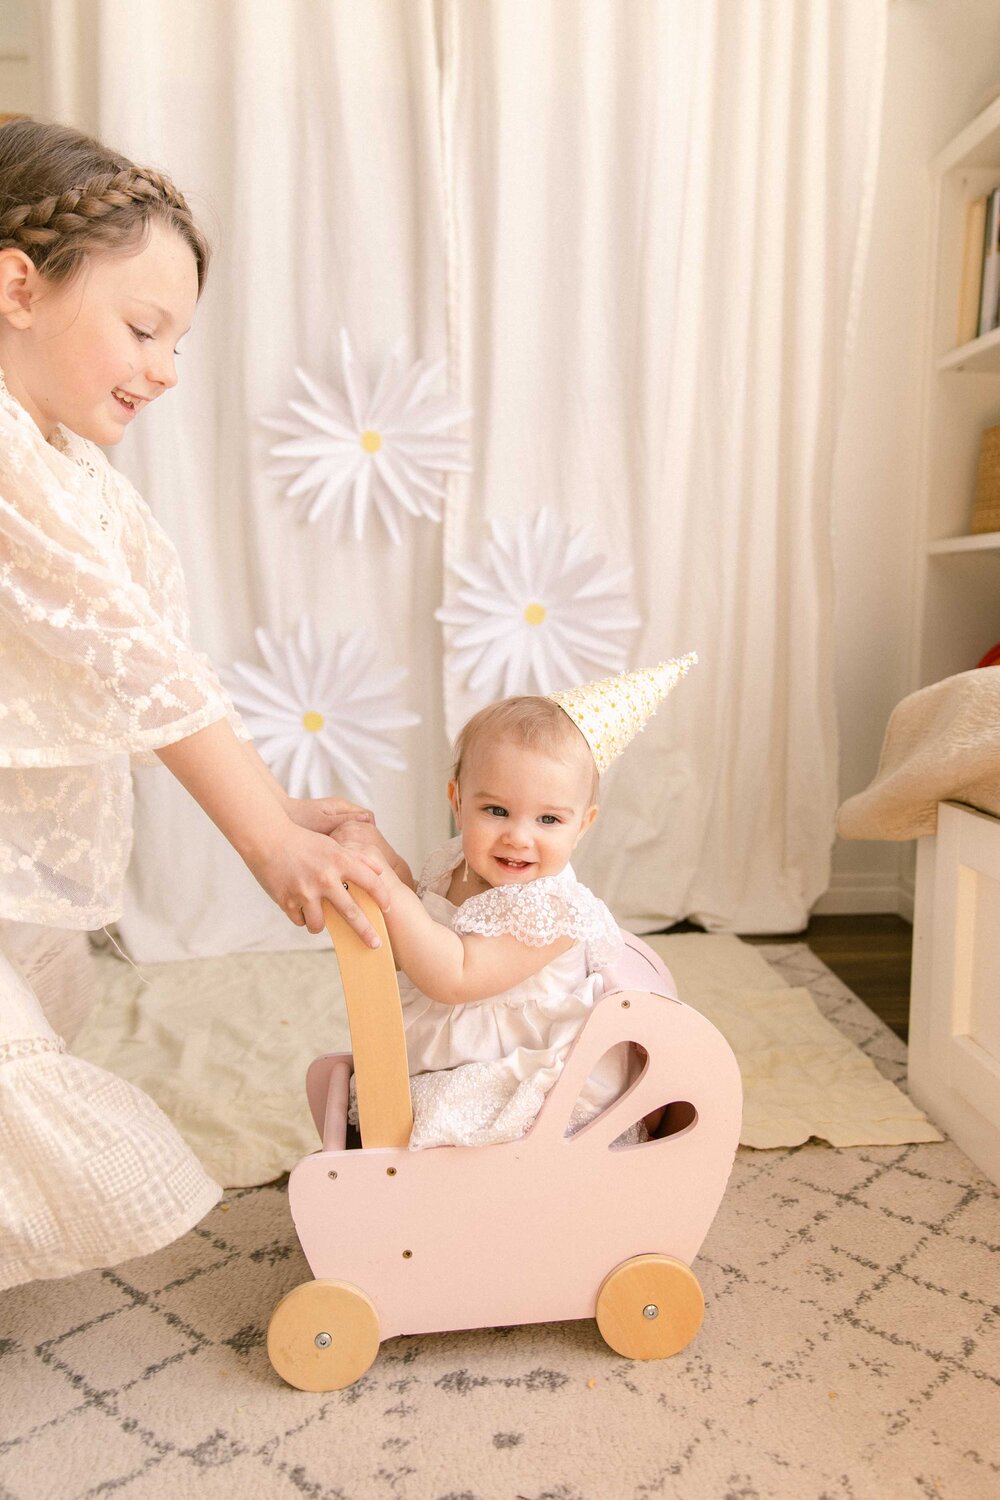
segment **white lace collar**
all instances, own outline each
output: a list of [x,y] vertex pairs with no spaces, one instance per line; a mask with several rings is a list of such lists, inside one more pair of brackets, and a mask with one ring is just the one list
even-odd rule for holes
[[44,451],[50,453],[54,451],[71,461],[77,467],[83,466],[92,476],[101,466],[100,459],[110,468],[101,449],[62,424],[57,424],[50,439],[46,438],[28,411],[10,391],[2,368],[0,368],[0,410],[15,422],[19,440],[29,444],[36,444]]
[[121,478],[98,446],[61,424],[55,428],[51,439],[47,440],[30,414],[11,392],[0,367],[0,450],[7,465],[18,471],[31,464],[45,488],[67,489],[89,504],[106,505],[108,492]]

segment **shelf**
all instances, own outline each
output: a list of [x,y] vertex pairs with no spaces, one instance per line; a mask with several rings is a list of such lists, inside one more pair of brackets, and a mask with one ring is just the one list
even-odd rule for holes
[[1000,186],[1000,100],[999,96],[936,158],[927,301],[923,309],[928,380],[924,381],[924,409],[919,435],[921,544],[914,601],[913,685],[916,689],[971,670],[1000,638],[1000,531],[966,534],[973,512],[973,493],[978,480],[983,432],[1000,424],[1000,327],[958,347],[947,347],[956,332],[968,203]]
[[1000,373],[1000,327],[966,344],[960,346],[939,357],[937,367],[940,372],[953,372],[960,371],[989,374]]
[[1000,551],[1000,531],[945,538],[929,543],[927,549],[928,555],[942,555],[959,553]]

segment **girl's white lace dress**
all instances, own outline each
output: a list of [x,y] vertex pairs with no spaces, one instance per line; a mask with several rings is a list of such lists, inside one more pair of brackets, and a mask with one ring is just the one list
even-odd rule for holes
[[219,1190],[154,1103],[132,1086],[71,1055],[48,1017],[81,1019],[69,989],[91,983],[80,929],[97,928],[118,916],[132,835],[130,762],[226,716],[244,734],[209,662],[191,648],[184,586],[176,551],[138,495],[94,445],[60,428],[49,444],[0,377],[0,1287],[122,1261],[164,1245],[190,1228],[217,1201]]
[[[430,856],[422,873],[417,893],[433,918],[461,933],[508,934],[531,946],[546,946],[562,935],[576,938],[572,947],[528,979],[500,995],[478,1002],[452,1006],[431,1000],[399,974],[414,1113],[411,1146],[489,1145],[521,1137],[534,1121],[593,1005],[604,994],[600,969],[618,959],[623,945],[620,930],[607,907],[577,880],[571,868],[525,885],[498,886],[455,907],[444,894],[462,857],[460,836]],[[605,1054],[586,1084],[567,1124],[576,1130],[621,1094],[630,1080],[630,1048],[624,1043]]]

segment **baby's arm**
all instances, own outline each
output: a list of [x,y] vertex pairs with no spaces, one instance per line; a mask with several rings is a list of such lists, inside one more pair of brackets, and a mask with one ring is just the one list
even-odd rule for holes
[[460,1004],[483,1000],[499,994],[524,981],[573,945],[574,939],[567,935],[544,947],[531,947],[510,935],[490,936],[457,933],[432,918],[414,892],[403,885],[390,870],[383,875],[391,895],[391,906],[385,917],[397,964],[426,996],[443,1004]]
[[382,861],[374,849],[359,847],[349,851],[327,835],[295,823],[225,719],[158,750],[157,755],[209,815],[243,859],[260,884],[296,925],[305,926],[314,934],[324,930],[323,900],[328,900],[373,948],[379,943],[367,919],[343,885],[348,879],[370,893],[383,910],[390,901],[382,878]]

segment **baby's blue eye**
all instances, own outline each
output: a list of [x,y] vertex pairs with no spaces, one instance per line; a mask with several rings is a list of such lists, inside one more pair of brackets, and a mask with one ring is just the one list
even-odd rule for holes
[[498,805],[487,805],[484,810],[493,815],[499,817],[506,817],[507,813],[506,809]]
[[559,818],[554,815],[540,815],[540,821],[544,824],[549,825],[559,823]]

